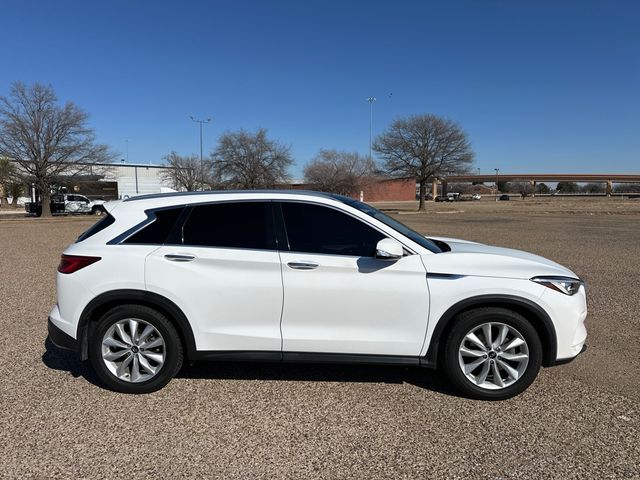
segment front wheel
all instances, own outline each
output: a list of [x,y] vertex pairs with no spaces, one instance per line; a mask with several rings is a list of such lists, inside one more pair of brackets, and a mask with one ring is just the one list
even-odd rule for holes
[[139,305],[122,305],[108,311],[91,330],[89,341],[89,355],[92,365],[98,376],[105,384],[114,390],[126,393],[149,393],[160,389],[166,385],[181,368],[183,357],[182,345],[176,329],[166,317],[153,309]]
[[444,354],[444,369],[451,382],[463,393],[473,398],[485,400],[500,400],[510,398],[524,391],[535,379],[540,369],[542,357],[542,346],[535,328],[522,316],[516,312],[502,308],[480,308],[461,313],[455,320],[455,323],[446,340]]

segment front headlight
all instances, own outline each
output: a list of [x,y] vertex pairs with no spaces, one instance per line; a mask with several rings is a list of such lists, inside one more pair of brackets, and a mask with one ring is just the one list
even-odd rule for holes
[[576,294],[583,283],[581,280],[569,277],[553,276],[549,276],[547,277],[535,277],[530,279],[530,280],[562,293],[570,296]]

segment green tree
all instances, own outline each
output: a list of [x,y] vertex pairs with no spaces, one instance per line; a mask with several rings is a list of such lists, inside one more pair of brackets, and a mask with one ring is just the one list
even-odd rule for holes
[[544,183],[540,183],[536,185],[536,193],[543,194],[548,194],[550,191],[549,187]]
[[24,180],[13,163],[5,158],[0,158],[0,189],[3,193],[0,199],[0,207],[2,204],[3,200],[8,203],[8,197],[13,197],[13,207],[16,208],[17,206],[18,197],[22,196],[24,192]]
[[566,181],[562,181],[557,183],[556,191],[563,193],[575,193],[579,191],[578,185],[574,182]]
[[498,191],[502,192],[503,193],[509,192],[509,191],[511,188],[511,186],[509,182],[505,181],[498,181],[497,184]]
[[588,183],[582,187],[582,191],[586,193],[596,194],[599,193],[603,193],[605,192],[605,188],[604,184],[600,183]]

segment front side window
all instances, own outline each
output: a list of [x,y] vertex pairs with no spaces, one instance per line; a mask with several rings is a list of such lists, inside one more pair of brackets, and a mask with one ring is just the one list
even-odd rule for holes
[[218,203],[194,206],[192,211],[183,227],[183,245],[229,248],[256,249],[274,249],[274,238],[270,227],[271,223],[269,217],[271,213],[268,202],[239,202],[235,203]]
[[340,195],[332,195],[332,197],[380,221],[418,244],[434,253],[442,253],[443,249],[434,242],[412,229],[371,206],[362,202]]
[[332,208],[306,203],[282,202],[282,209],[289,245],[291,251],[336,255],[367,257],[375,256],[376,246],[379,240],[384,239],[385,235],[353,217]]

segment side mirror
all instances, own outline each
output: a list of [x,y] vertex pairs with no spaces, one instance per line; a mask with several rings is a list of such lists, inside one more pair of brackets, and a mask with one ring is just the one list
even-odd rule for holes
[[397,241],[393,239],[389,238],[384,238],[377,243],[376,248],[376,258],[383,260],[396,260],[402,257],[404,252],[403,246]]

